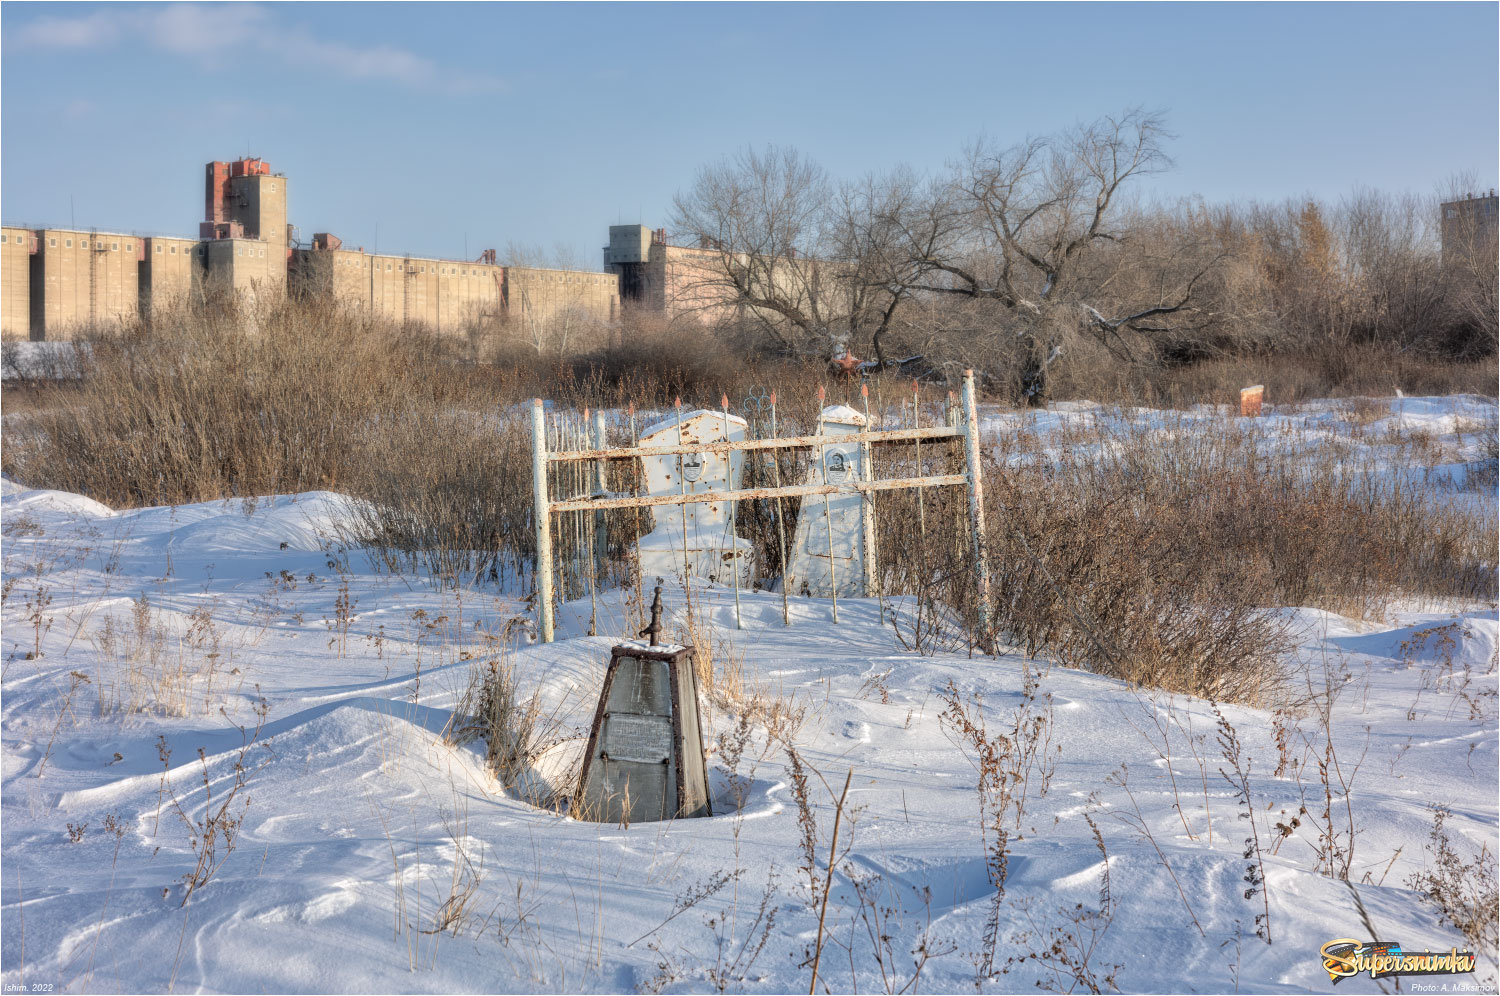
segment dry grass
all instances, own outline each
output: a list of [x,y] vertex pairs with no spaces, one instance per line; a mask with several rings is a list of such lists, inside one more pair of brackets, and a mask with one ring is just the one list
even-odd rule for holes
[[150,712],[172,717],[188,717],[200,704],[204,714],[212,714],[220,706],[215,696],[215,680],[222,668],[238,691],[245,679],[239,668],[234,667],[214,621],[211,606],[201,606],[189,616],[185,630],[176,634],[143,591],[132,603],[128,617],[108,614],[90,638],[98,654],[94,684],[100,714]]
[[[226,309],[174,316],[151,330],[91,343],[83,379],[34,389],[51,395],[7,434],[3,468],[28,484],[76,491],[122,507],[333,487],[356,498],[343,541],[368,549],[383,568],[422,574],[447,585],[532,583],[529,440],[515,412],[530,396],[545,395],[565,408],[669,406],[673,397],[715,408],[722,392],[737,404],[757,387],[779,390],[783,434],[811,425],[819,364],[757,366],[714,338],[639,316],[586,356],[510,353],[504,366],[474,362],[500,357],[459,341],[433,339],[355,314],[290,303],[246,316]],[[1394,599],[1494,598],[1496,528],[1383,475],[1337,444],[1275,448],[1227,421],[1217,428],[1177,426],[1169,419],[1163,430],[1083,428],[1049,439],[1065,456],[1044,458],[1040,439],[1024,431],[999,440],[1000,453],[1020,466],[986,469],[992,574],[1002,598],[990,626],[1033,653],[1144,684],[1225,699],[1260,701],[1277,685],[1285,635],[1268,607],[1305,604],[1357,616],[1379,616]],[[885,494],[877,502],[884,590],[905,596],[896,629],[909,646],[927,652],[984,646],[961,493],[948,489],[923,495]],[[1170,404],[1232,400],[1245,381],[1265,381],[1275,402],[1357,386],[1360,393],[1388,393],[1392,376],[1411,391],[1463,388],[1493,360],[1443,364],[1354,346],[1318,354],[1321,373],[1304,383],[1278,382],[1268,364],[1300,370],[1281,358],[1217,359],[1161,371],[1157,384],[1054,379],[1053,395],[1126,396]],[[627,510],[607,515],[609,557],[594,576],[559,575],[573,598],[607,584],[632,584],[631,539],[651,523]],[[715,634],[691,634],[705,691],[721,703],[778,700],[751,687]],[[742,502],[739,529],[754,542],[764,578],[779,574],[783,534],[794,534],[796,502],[785,502],[780,530],[771,503]],[[907,384],[876,380],[871,399],[876,412],[896,406]],[[558,530],[560,562],[593,539],[589,528]],[[923,451],[926,473],[955,469],[954,454],[932,444]],[[1437,459],[1436,448],[1403,437],[1401,453],[1421,463]],[[114,656],[152,660],[149,632]],[[610,490],[634,490],[633,468],[611,467]],[[770,483],[770,463],[751,460],[745,486]],[[798,479],[793,454],[782,454],[781,481]],[[892,470],[911,469],[910,455],[883,458]],[[167,686],[175,679],[158,655],[153,667]],[[181,698],[166,686],[153,699]]]
[[[1360,461],[1362,450],[1315,439],[1266,440],[1231,421],[1192,424],[1167,418],[1164,424],[1138,427],[1091,424],[1049,435],[1045,442],[1024,429],[999,439],[998,454],[1011,465],[986,467],[987,526],[996,610],[990,626],[1027,652],[1138,683],[1223,700],[1267,703],[1282,685],[1290,637],[1278,606],[1312,606],[1355,617],[1381,617],[1398,598],[1433,603],[1495,599],[1495,553],[1500,536],[1495,522]],[[898,636],[924,651],[982,646],[975,578],[961,514],[950,496],[925,502],[925,543],[907,542],[922,529],[913,499],[881,496],[881,564],[888,589],[908,596],[896,610]]]
[[[1493,962],[1500,944],[1500,886],[1497,882],[1497,860],[1486,844],[1481,844],[1477,853],[1464,854],[1444,824],[1451,813],[1439,806],[1434,806],[1434,821],[1426,851],[1428,864],[1424,871],[1410,876],[1407,884],[1441,912],[1441,919],[1461,931],[1471,948],[1483,959]],[[1487,984],[1492,987],[1495,981],[1492,975]]]

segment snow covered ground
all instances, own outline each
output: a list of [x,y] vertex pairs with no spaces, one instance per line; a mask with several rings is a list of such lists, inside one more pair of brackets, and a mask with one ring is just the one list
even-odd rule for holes
[[[127,992],[802,991],[808,984],[837,793],[850,777],[818,973],[831,991],[893,991],[909,984],[918,945],[929,954],[914,988],[931,991],[1086,989],[1073,973],[1027,956],[1091,945],[1083,975],[1126,991],[1328,992],[1318,948],[1337,937],[1398,942],[1408,951],[1467,945],[1406,883],[1434,865],[1426,847],[1438,803],[1462,858],[1497,850],[1497,625],[1494,605],[1423,606],[1369,624],[1295,606],[1300,672],[1282,711],[1221,707],[1242,749],[1265,885],[1247,884],[1247,820],[1212,705],[1004,654],[994,659],[904,653],[874,601],[841,600],[837,627],[826,602],[793,598],[788,628],[776,593],[745,593],[739,632],[729,591],[693,590],[749,682],[804,713],[792,741],[808,766],[816,864],[808,875],[793,770],[760,730],[735,764],[733,709],[711,709],[713,818],[625,827],[576,822],[505,791],[485,769],[482,743],[452,748],[442,738],[472,665],[497,653],[507,621],[527,612],[520,592],[439,591],[417,578],[376,573],[365,558],[328,544],[343,499],[327,493],[117,512],[86,498],[3,483],[5,570],[0,958],[5,986]],[[557,643],[512,652],[524,688],[538,687],[564,730],[541,775],[579,747],[611,645],[639,624],[623,593],[609,592],[598,603],[600,636],[588,637],[589,600],[567,605]],[[990,735],[1012,732],[1019,709],[1037,735],[1020,810],[1008,809],[1004,901],[994,905],[973,750],[943,713],[950,682],[966,704],[979,694]],[[1482,457],[1494,404],[1477,399],[1401,399],[1375,418],[1426,432],[1437,449],[1422,479],[1450,494]],[[1272,438],[1287,419],[1373,447],[1394,437],[1333,404],[1254,420]],[[1337,764],[1328,801],[1317,765],[1332,760],[1317,704],[1329,700]],[[1098,412],[1065,404],[1033,418],[1044,433]],[[184,901],[188,880],[211,843],[213,874]],[[1491,950],[1476,975],[1415,981],[1477,985],[1496,973]],[[219,813],[231,820],[232,849],[206,826]],[[1376,992],[1369,975],[1340,982],[1338,992]],[[1495,514],[1491,484],[1477,495],[1482,514]],[[681,591],[668,593],[669,615],[684,620]],[[1328,872],[1329,861],[1349,868],[1351,886]],[[991,416],[989,432],[1021,416]]]

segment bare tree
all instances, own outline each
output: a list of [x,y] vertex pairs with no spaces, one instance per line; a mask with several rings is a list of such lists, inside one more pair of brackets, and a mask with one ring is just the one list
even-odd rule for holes
[[882,367],[887,364],[886,337],[895,325],[899,310],[911,303],[928,265],[923,261],[946,253],[960,232],[944,184],[925,181],[907,167],[899,167],[884,175],[871,174],[859,182],[841,184],[832,200],[828,229],[831,255],[845,264],[840,274],[848,289],[844,300],[851,342],[863,342],[867,334],[871,349]]
[[738,317],[753,323],[783,351],[793,354],[824,350],[847,326],[850,282],[844,261],[828,258],[830,184],[822,168],[802,157],[795,149],[770,146],[760,152],[748,148],[699,171],[692,188],[675,196],[672,225],[677,237],[696,245],[698,252],[684,258],[684,276],[673,290],[679,310],[695,309],[714,318]]
[[[1126,209],[1125,195],[1131,182],[1170,167],[1163,145],[1168,138],[1161,116],[1136,109],[1049,137],[1033,138],[1004,149],[976,142],[954,172],[947,208],[933,213],[932,250],[924,250],[919,239],[909,240],[921,273],[911,289],[993,301],[1008,313],[1017,343],[1026,355],[1020,386],[1024,397],[1038,403],[1045,397],[1047,367],[1059,357],[1068,332],[1081,330],[1125,362],[1135,358],[1131,337],[1151,338],[1171,333],[1191,311],[1195,286],[1223,257],[1203,244],[1143,243],[1131,222],[1139,217]],[[1124,264],[1108,258],[1133,253],[1149,279],[1134,281],[1133,294],[1122,295],[1116,276]]]

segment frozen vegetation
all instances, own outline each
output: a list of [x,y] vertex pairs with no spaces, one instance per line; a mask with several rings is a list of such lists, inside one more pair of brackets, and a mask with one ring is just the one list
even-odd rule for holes
[[[633,588],[566,604],[556,644],[531,644],[525,590],[442,586],[383,570],[337,540],[346,500],[329,492],[130,510],[4,481],[3,864],[3,982],[84,992],[803,991],[814,969],[829,991],[1328,991],[1318,949],[1333,938],[1392,940],[1409,950],[1477,949],[1476,974],[1420,981],[1494,986],[1497,823],[1496,605],[1412,600],[1365,619],[1285,605],[1293,646],[1278,693],[1253,704],[1221,703],[1139,687],[1002,648],[998,656],[908,652],[889,620],[903,600],[841,600],[837,627],[825,601],[792,597],[788,628],[777,592],[743,593],[743,629],[736,629],[732,593],[698,584],[666,592],[672,635],[707,649],[714,675],[705,691],[714,817],[625,827],[571,821],[557,806],[590,721],[610,646],[640,626]],[[1274,446],[1296,432],[1336,438],[1389,473],[1494,519],[1493,404],[1471,397],[1376,402],[1361,418],[1337,404],[1243,422]],[[467,736],[471,678],[494,668],[535,726],[505,785],[492,772],[484,739]],[[986,415],[985,430],[998,438],[1024,418],[1045,446],[1004,460],[1046,459],[1080,420],[1152,423],[1157,415],[1062,403],[1039,415]],[[1173,419],[1177,432],[1223,416],[1206,410]],[[1376,992],[1369,975],[1340,982],[1338,992]]]

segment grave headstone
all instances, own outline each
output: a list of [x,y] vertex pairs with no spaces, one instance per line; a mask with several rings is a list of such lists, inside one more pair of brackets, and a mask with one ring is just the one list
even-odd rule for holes
[[[682,577],[685,573],[727,584],[734,583],[733,571],[739,569],[741,585],[750,584],[753,543],[732,533],[728,502],[712,501],[696,504],[653,506],[654,529],[640,540],[641,574]],[[647,494],[654,496],[734,490],[739,488],[745,461],[743,450],[729,454],[696,452],[685,454],[642,457]],[[744,418],[703,409],[683,415],[680,424],[682,445],[744,440],[747,429]],[[674,416],[647,429],[640,438],[641,447],[677,445],[680,423]]]
[[[711,816],[696,680],[690,647],[631,641],[613,647],[590,734],[578,787],[570,811],[574,819],[623,824]],[[654,640],[660,631],[660,584],[652,608],[652,624],[644,631]]]
[[[838,597],[857,597],[864,594],[865,539],[862,524],[864,493],[804,496],[797,522],[790,565],[786,581],[790,593],[830,598],[836,584]],[[823,435],[830,437],[849,437],[848,441],[835,443],[811,451],[811,463],[804,483],[811,485],[844,484],[863,479],[864,471],[860,446],[855,436],[866,424],[865,416],[846,405],[825,407],[822,414]]]

